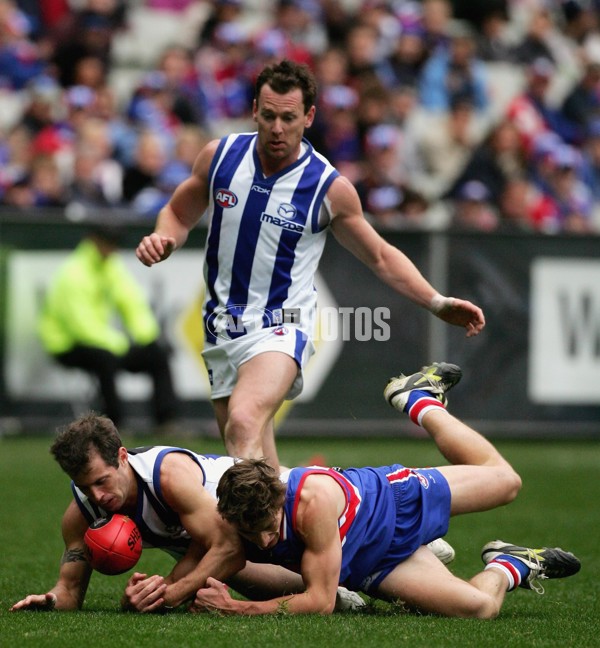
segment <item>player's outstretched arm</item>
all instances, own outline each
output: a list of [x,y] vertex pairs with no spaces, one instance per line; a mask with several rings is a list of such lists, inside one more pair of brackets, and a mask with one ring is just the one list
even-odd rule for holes
[[65,544],[65,550],[62,556],[58,580],[52,589],[44,594],[31,594],[14,604],[10,609],[11,611],[30,610],[74,610],[81,609],[90,579],[92,570],[86,558],[83,537],[88,525],[73,501],[65,512],[62,522],[62,531]]
[[352,184],[345,177],[338,177],[332,184],[327,195],[331,205],[332,219],[332,231],[339,242],[396,292],[425,308],[447,323],[464,327],[468,338],[477,334],[485,327],[485,320],[482,310],[477,306],[465,300],[441,296],[405,254],[382,238],[364,217],[358,195]]

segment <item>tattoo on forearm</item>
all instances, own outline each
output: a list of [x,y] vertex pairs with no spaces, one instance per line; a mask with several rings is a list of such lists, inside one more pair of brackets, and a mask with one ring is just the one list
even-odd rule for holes
[[87,558],[85,553],[83,549],[67,549],[63,554],[61,561],[61,565],[63,564],[75,562],[87,562]]

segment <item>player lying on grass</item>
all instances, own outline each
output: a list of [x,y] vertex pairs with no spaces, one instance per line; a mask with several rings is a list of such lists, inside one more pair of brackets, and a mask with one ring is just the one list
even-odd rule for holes
[[[216,488],[220,477],[234,462],[233,458],[200,455],[186,449],[171,447],[149,447],[126,450],[111,419],[90,413],[74,421],[57,436],[51,450],[61,467],[72,479],[73,500],[63,516],[62,529],[65,547],[57,583],[48,593],[30,595],[12,606],[11,610],[50,609],[70,610],[82,607],[92,571],[85,552],[84,535],[90,523],[97,519],[115,513],[123,513],[135,520],[142,534],[144,547],[158,547],[168,552],[178,560],[171,573],[166,577],[135,572],[127,583],[122,603],[124,608],[141,612],[161,611],[193,599],[195,592],[204,585],[208,576],[226,579],[239,592],[253,598],[266,598],[304,590],[302,579],[296,574],[276,566],[246,564],[244,551],[238,534],[218,513],[216,507]],[[365,603],[356,593],[339,588],[337,592],[340,610]],[[454,552],[442,540],[435,545],[442,553]]]
[[338,583],[379,598],[402,601],[420,611],[450,616],[488,619],[498,616],[506,593],[519,586],[543,591],[537,580],[569,576],[579,571],[580,563],[574,555],[557,548],[528,549],[499,541],[489,542],[481,551],[486,568],[467,582],[455,576],[422,545],[446,533],[452,515],[488,510],[511,502],[522,487],[519,476],[491,443],[445,410],[445,392],[457,383],[462,373],[457,366],[444,363],[424,367],[419,373],[390,380],[383,394],[391,405],[425,428],[450,464],[438,468],[410,469],[400,465],[342,470],[314,467],[292,469],[279,475],[263,460],[246,459],[231,466],[222,477],[217,490],[219,513],[236,527],[243,538],[259,548],[248,558],[299,568],[306,588],[303,593],[258,602],[234,600],[218,580],[210,577],[207,587],[198,591],[193,608],[252,615],[286,611],[292,613],[332,613],[334,606]]

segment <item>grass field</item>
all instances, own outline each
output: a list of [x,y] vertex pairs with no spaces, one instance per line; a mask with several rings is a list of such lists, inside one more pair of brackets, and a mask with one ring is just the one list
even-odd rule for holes
[[[0,489],[2,493],[0,535],[2,559],[0,570],[0,647],[33,646],[167,647],[248,648],[342,645],[346,648],[370,646],[485,647],[538,646],[543,647],[600,646],[600,559],[598,549],[600,526],[600,444],[583,442],[504,442],[497,445],[523,477],[524,486],[516,501],[503,509],[453,519],[447,538],[458,552],[451,570],[466,578],[480,569],[479,548],[488,541],[497,538],[521,544],[548,544],[572,550],[582,561],[582,571],[573,578],[547,582],[544,597],[521,589],[509,595],[500,617],[492,622],[411,616],[394,606],[374,601],[365,612],[338,614],[328,617],[222,617],[214,614],[190,615],[183,611],[164,616],[145,616],[118,612],[118,601],[128,575],[110,577],[94,574],[82,613],[8,613],[10,605],[28,593],[44,593],[55,583],[61,551],[60,518],[70,498],[69,482],[48,454],[49,438],[0,438]],[[396,440],[304,441],[281,439],[278,444],[282,462],[290,466],[304,463],[317,452],[333,465],[377,465],[395,461],[409,465],[435,465],[443,462],[430,442],[417,440]],[[172,564],[167,555],[157,550],[145,551],[137,568],[154,573],[166,573]],[[219,442],[198,439],[186,445],[202,452],[223,452]]]

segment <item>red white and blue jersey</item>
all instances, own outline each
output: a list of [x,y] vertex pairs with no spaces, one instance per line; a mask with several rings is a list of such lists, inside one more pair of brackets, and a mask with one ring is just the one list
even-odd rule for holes
[[259,329],[284,323],[297,324],[312,337],[316,299],[314,276],[323,251],[330,218],[325,201],[326,192],[338,174],[334,167],[304,139],[298,160],[276,174],[265,177],[256,149],[256,133],[231,134],[220,141],[209,171],[209,203],[207,211],[210,221],[204,265],[206,289],[204,308],[205,337],[208,343],[217,344]]
[[[216,490],[220,477],[234,463],[234,459],[226,456],[202,455],[178,447],[162,446],[128,449],[128,461],[134,473],[138,487],[136,511],[132,517],[140,530],[144,548],[160,548],[177,558],[185,554],[190,542],[190,536],[181,523],[179,516],[166,502],[163,495],[160,480],[160,470],[163,459],[167,454],[175,452],[183,453],[191,457],[198,465],[202,473],[204,488],[216,499]],[[111,515],[91,501],[73,482],[71,485],[75,500],[87,521],[91,524],[94,520]]]
[[379,467],[351,468],[342,470],[317,467],[295,468],[281,475],[282,481],[288,482],[279,542],[274,548],[262,551],[255,547],[246,550],[248,559],[257,562],[271,562],[299,571],[304,545],[296,530],[296,514],[304,481],[309,475],[318,474],[328,475],[338,483],[344,492],[346,504],[338,522],[342,551],[340,582],[351,589],[368,591],[376,587],[396,566],[415,552],[418,547],[444,535],[447,531],[450,514],[450,491],[445,479],[436,469],[410,469],[398,464]]

